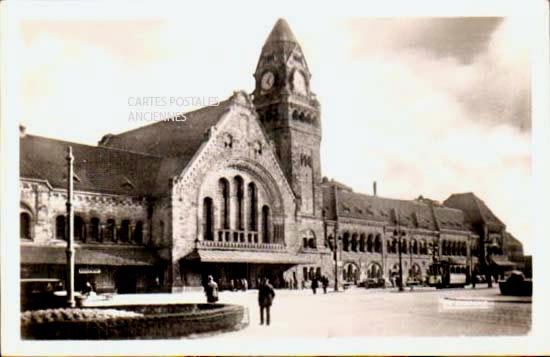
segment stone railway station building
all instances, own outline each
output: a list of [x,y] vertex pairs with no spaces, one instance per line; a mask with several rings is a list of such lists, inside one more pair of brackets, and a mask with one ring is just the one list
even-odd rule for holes
[[75,197],[76,287],[91,279],[99,291],[135,292],[160,290],[173,291],[200,287],[209,273],[226,289],[233,279],[247,279],[249,287],[255,287],[260,276],[268,276],[276,287],[307,284],[314,276],[325,275],[333,282],[335,271],[334,248],[338,250],[338,274],[341,282],[359,283],[369,278],[391,278],[398,270],[398,233],[403,231],[401,246],[404,278],[424,279],[434,254],[452,259],[468,271],[476,265],[488,264],[485,257],[490,254],[493,263],[506,267],[508,251],[521,252],[521,244],[506,232],[506,227],[477,196],[471,193],[453,194],[441,204],[421,197],[415,200],[399,200],[358,193],[345,185],[322,177],[320,150],[322,127],[320,104],[309,86],[311,75],[301,49],[287,23],[282,19],[277,22],[262,49],[254,76],[256,83],[253,93],[236,92],[217,106],[210,106],[185,114],[186,121],[162,121],[116,135],[106,134],[96,147],[20,133],[20,241],[22,277],[65,277],[67,175],[65,154],[68,147],[72,147],[75,160]]

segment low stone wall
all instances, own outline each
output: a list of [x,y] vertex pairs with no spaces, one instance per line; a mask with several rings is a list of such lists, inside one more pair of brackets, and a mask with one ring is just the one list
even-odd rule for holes
[[75,340],[104,339],[151,339],[176,338],[201,333],[229,330],[241,328],[246,313],[243,306],[220,304],[170,304],[168,305],[129,305],[99,308],[60,309],[29,311],[22,314],[21,323],[21,335],[23,339],[56,340],[62,339]]

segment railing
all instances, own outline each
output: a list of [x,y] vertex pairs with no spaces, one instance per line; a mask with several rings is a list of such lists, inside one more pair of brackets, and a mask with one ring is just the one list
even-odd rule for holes
[[204,248],[222,248],[235,249],[258,250],[271,250],[280,251],[285,250],[285,246],[283,244],[265,243],[233,242],[235,241],[218,241],[202,240],[198,242],[199,247]]

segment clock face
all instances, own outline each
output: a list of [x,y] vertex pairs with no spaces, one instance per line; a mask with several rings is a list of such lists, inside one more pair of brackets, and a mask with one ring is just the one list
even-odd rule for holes
[[275,77],[273,73],[268,71],[262,76],[261,83],[261,88],[264,90],[268,90],[272,88],[275,80]]
[[293,85],[294,89],[297,93],[305,95],[307,92],[306,81],[303,75],[300,71],[295,71],[293,77]]

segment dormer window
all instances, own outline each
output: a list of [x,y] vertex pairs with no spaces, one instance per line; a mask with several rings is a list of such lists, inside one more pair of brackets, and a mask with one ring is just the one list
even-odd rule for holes
[[233,139],[231,135],[227,133],[225,133],[223,137],[222,143],[223,141],[224,148],[229,149],[231,149],[233,144]]

